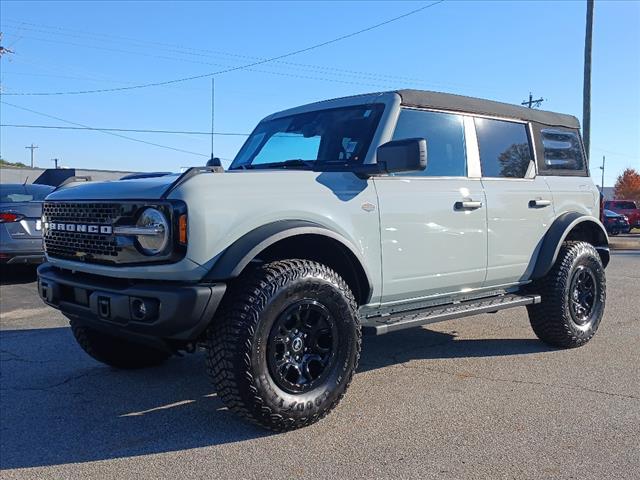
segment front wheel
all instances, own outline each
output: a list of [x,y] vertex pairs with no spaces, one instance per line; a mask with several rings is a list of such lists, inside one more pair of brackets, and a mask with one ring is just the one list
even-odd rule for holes
[[322,418],[338,404],[348,387],[358,363],[361,340],[361,335],[354,297],[348,286],[340,276],[326,266],[308,260],[286,260],[265,264],[240,278],[228,293],[220,315],[215,320],[207,335],[207,370],[220,398],[231,409],[245,418],[272,430],[283,431],[310,425]]
[[531,289],[541,294],[542,303],[528,306],[529,319],[535,334],[542,340],[550,345],[568,348],[581,346],[590,340],[596,332],[604,313],[606,294],[606,282],[604,268],[597,252],[591,244],[585,242],[569,241],[562,245],[557,260],[548,274],[533,285]]

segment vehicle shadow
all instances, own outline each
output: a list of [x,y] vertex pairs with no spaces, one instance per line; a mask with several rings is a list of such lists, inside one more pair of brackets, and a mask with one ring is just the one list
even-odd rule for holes
[[554,349],[535,339],[457,339],[455,334],[438,332],[422,328],[414,328],[391,333],[378,337],[364,337],[359,371],[363,372],[385,367],[394,364],[399,364],[414,360],[491,357],[529,354],[553,351]]
[[0,265],[0,285],[9,285],[30,283],[36,281],[37,277],[37,266],[33,265]]
[[[93,461],[175,451],[253,439],[273,434],[240,419],[226,409],[216,395],[205,374],[202,354],[197,354],[173,359],[159,367],[135,371],[117,371],[92,360],[76,345],[68,328],[8,330],[0,332],[1,405],[0,412],[0,469],[21,468]],[[376,338],[365,338],[360,372],[381,368],[413,359],[446,358],[526,354],[545,350],[541,343],[531,340],[455,340],[455,336],[422,329],[413,329]]]

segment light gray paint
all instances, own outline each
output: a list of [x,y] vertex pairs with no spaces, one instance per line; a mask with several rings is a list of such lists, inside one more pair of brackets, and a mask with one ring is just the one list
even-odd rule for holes
[[[565,212],[576,211],[598,220],[597,191],[589,177],[539,177],[533,165],[525,179],[502,179],[480,178],[480,164],[475,128],[469,114],[465,114],[465,131],[469,177],[448,178],[383,175],[364,179],[350,173],[279,170],[257,170],[198,174],[172,190],[168,198],[184,200],[188,206],[189,220],[188,227],[189,243],[186,258],[176,264],[120,268],[51,259],[53,263],[77,270],[115,277],[146,278],[173,280],[198,280],[212,267],[225,249],[255,228],[280,220],[307,220],[333,230],[353,245],[364,260],[373,285],[371,305],[406,303],[457,293],[508,287],[525,283],[529,280],[543,237],[554,220]],[[105,183],[78,184],[52,194],[53,199],[101,199],[156,200],[175,177]],[[365,161],[375,163],[375,148],[391,139],[400,109],[400,98],[395,92],[326,101],[273,114],[268,119],[312,110],[375,102],[386,104],[385,111]],[[458,201],[476,202],[477,208],[460,211],[453,209]],[[539,209],[528,206],[531,200],[542,201]]]
[[486,270],[487,248],[486,213],[483,207],[473,210],[454,210],[454,204],[465,200],[486,203],[480,179],[420,177],[384,176],[375,179],[380,205],[382,260],[384,302],[395,302],[408,298],[413,299],[480,288],[484,283]]

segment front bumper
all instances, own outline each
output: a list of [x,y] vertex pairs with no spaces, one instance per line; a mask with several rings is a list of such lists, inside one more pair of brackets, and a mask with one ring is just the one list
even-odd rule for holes
[[11,252],[0,252],[0,263],[9,265],[32,264],[38,264],[44,261],[44,252],[25,252],[21,253]]
[[87,325],[114,335],[166,342],[187,343],[196,340],[208,326],[226,290],[225,283],[200,284],[148,281],[134,281],[73,272],[54,267],[47,262],[38,267],[38,292],[43,301],[69,317],[79,320]]

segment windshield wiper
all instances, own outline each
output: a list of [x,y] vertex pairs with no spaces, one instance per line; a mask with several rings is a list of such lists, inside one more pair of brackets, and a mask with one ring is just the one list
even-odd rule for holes
[[303,167],[306,169],[312,169],[316,161],[311,160],[295,159],[283,160],[285,161],[256,164],[245,165],[244,167],[249,169],[268,168],[288,168]]

